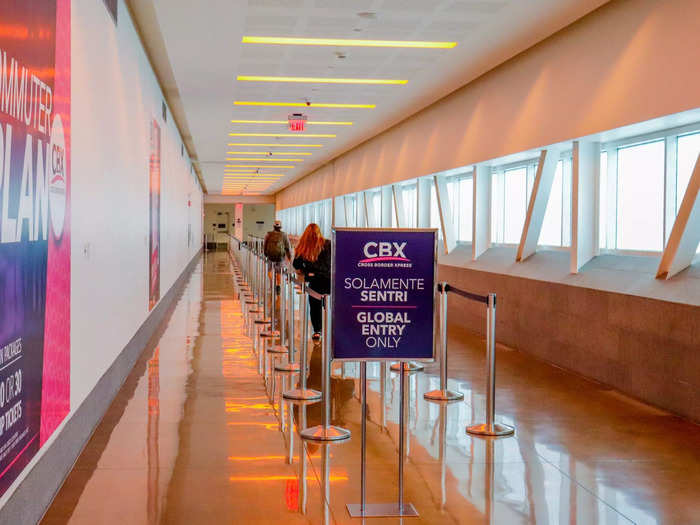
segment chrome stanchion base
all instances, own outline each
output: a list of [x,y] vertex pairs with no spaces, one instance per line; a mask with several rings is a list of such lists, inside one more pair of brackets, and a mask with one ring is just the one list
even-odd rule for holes
[[364,510],[362,504],[345,504],[351,518],[374,517],[420,517],[412,503],[405,503],[400,507],[398,503],[372,503],[364,504]]
[[492,436],[505,436],[514,434],[514,428],[508,425],[494,423],[493,425],[481,424],[470,426],[466,428],[466,432],[473,435]]
[[311,389],[292,389],[294,390],[287,391],[283,393],[283,398],[290,400],[308,401],[312,401],[316,402],[321,400],[322,395],[321,392]]
[[279,372],[288,373],[298,373],[300,369],[299,363],[284,363],[275,366],[275,371]]
[[322,425],[319,425],[302,430],[299,434],[303,439],[322,442],[327,441],[338,441],[350,438],[351,434],[349,430],[334,426],[330,426],[326,427]]
[[442,402],[447,401],[456,401],[464,399],[464,394],[460,392],[457,392],[449,390],[435,390],[424,393],[424,400]]
[[275,345],[268,348],[266,352],[273,354],[288,354],[288,350],[285,346],[279,345]]
[[[422,371],[424,370],[424,366],[420,364],[415,362],[410,361],[408,362],[404,362],[404,371],[409,373]],[[395,363],[390,366],[390,370],[394,372],[400,372],[400,368],[401,364],[399,363]]]

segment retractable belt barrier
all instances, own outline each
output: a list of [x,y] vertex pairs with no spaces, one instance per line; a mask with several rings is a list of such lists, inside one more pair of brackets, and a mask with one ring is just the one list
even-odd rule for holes
[[486,422],[479,424],[468,426],[466,430],[469,434],[488,436],[506,436],[514,433],[514,428],[508,425],[495,423],[496,368],[495,333],[496,305],[496,294],[492,293],[485,296],[462,290],[444,282],[437,285],[440,293],[441,350],[440,367],[440,390],[429,392],[424,395],[425,399],[437,401],[447,401],[463,399],[464,395],[460,392],[454,392],[447,389],[447,333],[448,327],[447,323],[448,309],[447,294],[452,293],[463,298],[486,305],[486,376],[487,380],[486,397]]

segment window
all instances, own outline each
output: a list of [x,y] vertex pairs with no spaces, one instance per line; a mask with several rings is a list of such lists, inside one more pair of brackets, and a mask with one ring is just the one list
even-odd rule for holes
[[538,242],[539,245],[552,246],[570,246],[571,242],[571,157],[564,160],[560,160],[557,164],[553,182]]
[[493,243],[519,244],[526,214],[528,203],[534,182],[534,177],[537,165],[536,161],[504,168],[497,168],[492,174],[491,182],[492,200],[491,236]]
[[353,194],[345,196],[346,215],[347,225],[349,227],[356,227],[356,213],[357,215],[356,206],[356,196]]
[[365,194],[367,206],[367,217],[369,221],[368,227],[381,227],[381,190],[377,189],[368,191]]
[[503,202],[504,208],[503,239],[504,243],[519,244],[526,214],[527,204],[527,169],[524,167],[507,170],[504,173],[504,198]]
[[618,149],[617,202],[616,249],[628,250],[661,251],[664,243],[663,219],[664,215],[664,183],[665,147],[663,139],[652,142]]
[[451,221],[455,229],[455,237],[458,242],[471,242],[472,238],[472,220],[473,198],[473,180],[472,176],[461,176],[452,177],[447,183],[447,190],[450,201],[451,215]]
[[679,136],[677,140],[677,167],[676,190],[676,215],[680,208],[681,204],[700,153],[700,133],[694,133],[694,134]]
[[608,212],[607,197],[607,193],[608,179],[607,175],[608,167],[608,156],[607,152],[603,151],[600,157],[600,175],[598,195],[599,244],[600,249],[607,247],[607,216]]
[[414,180],[414,182],[402,185],[401,190],[405,217],[403,218],[406,223],[401,225],[402,227],[413,228],[417,227],[417,184]]
[[438,203],[434,181],[431,178],[430,183],[430,203],[429,207],[430,215],[430,219],[429,228],[438,228],[438,236],[441,238],[442,234]]

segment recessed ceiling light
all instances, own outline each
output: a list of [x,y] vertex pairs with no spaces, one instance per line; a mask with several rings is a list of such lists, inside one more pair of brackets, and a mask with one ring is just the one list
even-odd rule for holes
[[358,109],[372,109],[377,106],[373,104],[358,104],[336,103],[320,103],[310,102],[306,103],[300,102],[273,102],[251,101],[234,101],[234,105],[243,106],[266,106],[289,107],[300,107],[323,108],[335,108]]
[[282,82],[305,83],[321,83],[344,84],[362,84],[385,85],[402,85],[407,84],[408,80],[396,79],[379,79],[357,78],[312,77],[297,77],[275,76],[248,76],[242,75],[237,77],[237,81],[264,82]]
[[324,146],[321,144],[294,144],[272,143],[228,143],[228,146],[263,147],[312,147],[319,148]]
[[457,42],[436,41],[418,41],[384,40],[350,39],[328,38],[309,38],[287,37],[244,36],[243,36],[242,43],[247,44],[301,45],[322,46],[357,47],[374,47],[407,48],[448,49],[453,48],[457,45]]
[[[232,123],[255,124],[288,124],[289,121],[256,120],[245,120],[235,119],[230,121]],[[322,125],[336,125],[349,126],[353,125],[353,122],[347,121],[306,121],[307,124]]]
[[306,156],[313,155],[309,152],[275,152],[261,151],[257,152],[253,151],[229,151],[226,155],[272,155],[270,156],[279,155]]
[[280,137],[309,138],[336,138],[336,134],[322,134],[290,133],[229,133],[229,136],[254,137]]

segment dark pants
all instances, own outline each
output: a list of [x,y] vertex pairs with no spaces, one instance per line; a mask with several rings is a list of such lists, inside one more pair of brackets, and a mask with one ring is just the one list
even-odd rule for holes
[[313,332],[322,332],[323,316],[322,309],[323,311],[322,301],[313,297],[309,296],[309,305],[311,322],[313,327]]

